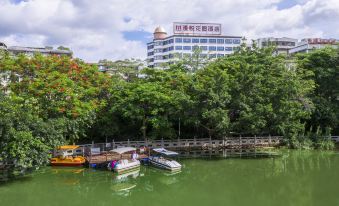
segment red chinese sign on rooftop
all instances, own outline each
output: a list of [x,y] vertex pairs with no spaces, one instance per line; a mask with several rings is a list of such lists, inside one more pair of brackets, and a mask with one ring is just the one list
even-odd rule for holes
[[336,40],[334,39],[330,39],[314,38],[311,38],[307,39],[308,43],[311,44],[335,44],[336,42]]
[[179,34],[198,35],[221,35],[221,24],[209,23],[181,23],[175,22],[177,23],[173,23],[173,33],[175,34]]

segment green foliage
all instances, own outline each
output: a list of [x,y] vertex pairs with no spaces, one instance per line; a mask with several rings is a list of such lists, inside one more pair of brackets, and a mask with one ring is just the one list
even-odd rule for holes
[[314,91],[311,96],[313,102],[315,106],[315,109],[312,115],[310,120],[306,126],[314,132],[316,128],[320,127],[321,133],[325,133],[325,130],[330,129],[335,134],[339,134],[339,49],[325,48],[326,49],[316,50],[308,54],[298,55],[298,68],[314,73],[314,79],[316,86]]
[[54,56],[45,57],[40,55],[29,58],[22,55],[14,58],[5,53],[0,57],[0,73],[8,79],[7,85],[3,84],[1,88],[7,94],[1,94],[0,109],[0,161],[26,168],[46,164],[49,150],[60,144],[93,140],[102,141],[114,139],[118,140],[149,138],[183,138],[201,137],[220,138],[233,135],[283,135],[291,148],[312,148],[330,149],[334,146],[329,137],[332,133],[338,133],[339,114],[338,103],[338,80],[339,50],[327,48],[292,58],[274,54],[274,48],[259,49],[255,47],[249,49],[243,44],[235,54],[213,61],[202,60],[199,50],[190,58],[167,66],[165,70],[146,68],[141,71],[141,79],[139,69],[141,65],[139,60],[128,60],[112,62],[105,60],[99,61],[111,70],[110,75],[99,72],[97,67],[89,65],[77,59]]
[[37,99],[25,99],[14,96],[8,97],[1,94],[0,99],[0,161],[6,164],[15,164],[16,167],[27,168],[44,164],[48,161],[48,154],[50,149],[65,142],[64,136],[65,130],[65,124],[63,119],[54,119],[44,120],[37,115],[39,108],[33,105]]

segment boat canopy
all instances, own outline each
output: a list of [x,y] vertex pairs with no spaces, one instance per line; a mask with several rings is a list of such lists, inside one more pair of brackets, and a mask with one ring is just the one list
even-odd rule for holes
[[136,151],[136,148],[130,147],[122,147],[120,148],[115,149],[109,151],[111,152],[114,152],[120,154],[126,153],[127,152]]
[[170,151],[163,148],[154,148],[153,151],[155,151],[155,152],[169,156],[174,156],[179,154],[176,152]]
[[74,145],[63,145],[65,146],[61,146],[56,149],[60,150],[73,150],[78,148],[80,146]]

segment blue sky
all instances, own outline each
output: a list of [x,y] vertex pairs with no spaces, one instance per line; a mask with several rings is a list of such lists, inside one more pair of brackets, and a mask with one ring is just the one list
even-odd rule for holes
[[0,0],[0,42],[4,42],[9,46],[17,45],[30,46],[57,46],[61,45],[69,47],[74,51],[75,56],[90,62],[95,62],[101,59],[109,59],[113,60],[129,58],[139,58],[144,59],[146,55],[146,43],[151,41],[153,32],[156,26],[161,25],[171,34],[173,22],[209,22],[222,23],[223,35],[235,35],[244,36],[249,40],[261,37],[290,37],[299,39],[312,37],[335,38],[339,39],[339,0],[241,0],[237,1],[231,0],[191,0],[102,0],[94,2],[89,0]]

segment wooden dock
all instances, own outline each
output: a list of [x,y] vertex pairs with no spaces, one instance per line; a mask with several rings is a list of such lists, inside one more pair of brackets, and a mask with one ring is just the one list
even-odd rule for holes
[[164,139],[158,140],[136,141],[114,141],[102,143],[96,143],[92,142],[92,144],[79,145],[81,149],[78,153],[85,156],[90,166],[101,167],[106,167],[109,162],[113,160],[119,160],[120,158],[124,158],[128,159],[132,156],[129,154],[124,154],[121,156],[117,154],[110,153],[109,151],[116,148],[121,147],[126,147],[145,148],[149,149],[143,152],[144,153],[139,154],[139,158],[146,158],[149,150],[153,148],[161,147],[173,150],[195,150],[218,149],[244,149],[257,148],[274,147],[279,146],[282,142],[282,137],[278,136],[258,137],[244,137],[216,139],[187,139],[165,140]]

